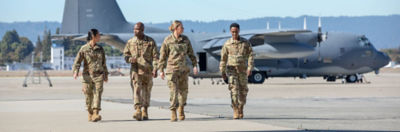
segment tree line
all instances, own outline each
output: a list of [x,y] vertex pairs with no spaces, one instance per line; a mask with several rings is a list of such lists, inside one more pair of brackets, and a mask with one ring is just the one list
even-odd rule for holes
[[382,49],[381,51],[385,53],[390,57],[392,61],[397,62],[395,63],[400,64],[400,44],[399,46],[396,50],[396,48],[388,49]]
[[[6,31],[0,42],[0,65],[4,66],[6,63],[21,62],[30,63],[32,53],[34,53],[34,59],[37,63],[40,59],[40,55],[42,54],[43,62],[48,62],[51,58],[51,47],[52,43],[51,36],[51,30],[44,30],[42,39],[39,35],[38,37],[35,46],[33,45],[32,41],[27,38],[28,37],[19,36],[16,30]],[[64,46],[64,52],[65,56],[72,57],[76,55],[82,45],[83,45],[87,42],[81,41],[75,41],[70,38],[66,38],[61,42]],[[121,56],[122,52],[118,50],[113,48],[110,46],[103,43],[99,43],[104,49],[107,56]],[[57,28],[56,33],[57,35],[59,32],[59,28]]]
[[31,53],[34,49],[34,47],[31,41],[26,37],[20,37],[16,31],[17,30],[13,30],[11,31],[7,31],[2,38],[1,42],[0,43],[0,65],[3,65],[7,63],[17,62],[21,62],[25,57],[31,54]]

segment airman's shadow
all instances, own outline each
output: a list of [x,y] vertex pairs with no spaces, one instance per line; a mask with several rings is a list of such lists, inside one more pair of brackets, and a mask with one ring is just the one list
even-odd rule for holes
[[[218,117],[196,117],[194,118],[185,118],[184,122],[185,121],[207,121],[224,120],[232,120],[232,118]],[[123,122],[134,122],[138,120],[132,119],[124,119],[122,120],[102,120],[98,122],[104,123],[108,123]],[[143,122],[158,121],[170,121],[170,118],[151,118],[147,120],[142,120]],[[180,121],[179,119],[178,122]]]
[[391,132],[393,131],[388,131],[372,130],[331,130],[315,129],[316,130],[312,129],[305,129],[303,130],[265,130],[249,131],[229,131],[232,132]]
[[366,83],[343,83],[345,84],[338,82],[324,82],[320,83],[267,83],[270,85],[343,85],[358,84],[368,84]]
[[[271,118],[253,117],[246,117],[248,118],[240,119],[236,119],[239,120],[249,120],[247,121],[256,120],[333,120],[335,119],[323,118]],[[190,118],[186,117],[184,121],[208,121],[225,120],[237,120],[230,117],[215,117],[212,116],[208,117],[197,117],[193,118],[189,117]],[[120,122],[133,122],[137,120],[133,119],[126,119],[124,120],[105,120],[99,121],[103,123]],[[141,120],[144,121],[168,121],[171,119],[169,118],[151,118],[148,120]],[[179,119],[178,121],[180,121]]]
[[[123,122],[135,122],[138,120],[132,119],[126,119],[122,120],[102,120],[98,122],[104,123],[108,123]],[[171,119],[167,118],[158,118],[160,119],[155,118],[153,119],[145,120],[141,120],[145,122],[150,121],[167,121]]]

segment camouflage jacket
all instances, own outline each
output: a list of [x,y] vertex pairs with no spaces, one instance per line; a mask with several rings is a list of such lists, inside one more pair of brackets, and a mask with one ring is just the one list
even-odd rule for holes
[[[125,59],[127,63],[131,63],[131,71],[140,74],[144,74],[146,73],[151,74],[153,69],[154,68],[152,67],[157,68],[158,54],[157,50],[157,46],[154,40],[150,37],[145,35],[143,39],[144,40],[139,40],[136,36],[130,39],[127,43],[124,49],[124,53]],[[138,62],[134,63],[129,62],[130,57],[131,58],[136,58]]]
[[108,74],[106,63],[105,53],[103,48],[97,44],[92,48],[88,42],[87,44],[86,44],[82,46],[77,54],[73,67],[73,72],[75,73],[79,73],[79,69],[83,60],[83,76],[87,76],[89,75],[92,77],[97,77],[105,75],[106,78]]
[[168,36],[167,36],[164,41],[161,47],[160,52],[160,56],[159,65],[158,69],[162,72],[164,71],[164,68],[168,68],[166,69],[166,73],[172,73],[175,71],[183,71],[189,69],[186,65],[186,57],[187,55],[190,59],[193,67],[197,67],[197,61],[195,56],[193,50],[191,43],[187,36],[181,35],[177,38],[172,34]]
[[241,70],[246,70],[246,66],[247,66],[247,70],[252,70],[252,69],[254,65],[253,53],[251,45],[245,38],[240,37],[239,42],[238,40],[234,40],[231,38],[227,40],[223,46],[221,53],[220,70],[223,73],[227,72],[226,71],[226,66],[231,66],[240,67],[240,73],[241,72],[246,72]]

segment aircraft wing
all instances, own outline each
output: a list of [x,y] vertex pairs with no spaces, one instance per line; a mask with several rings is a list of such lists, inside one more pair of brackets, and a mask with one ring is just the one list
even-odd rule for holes
[[118,49],[122,52],[124,51],[125,46],[126,42],[124,41],[116,35],[106,34],[107,35],[103,35],[102,34],[101,39],[100,41],[108,44],[112,46],[113,46]]
[[[243,37],[250,41],[252,45],[255,56],[255,59],[260,59],[283,58],[295,58],[307,56],[314,52],[314,44],[316,41],[315,35],[310,32],[312,31],[306,30],[289,30],[287,31],[278,31],[272,32],[268,31],[264,31],[256,32],[258,31],[241,33],[241,37]],[[204,44],[203,49],[214,56],[220,56],[220,52],[223,44],[231,37],[230,33],[202,40]]]
[[[249,35],[273,35],[277,36],[282,35],[292,35],[300,33],[309,33],[312,31],[308,30],[273,30],[269,31],[263,30],[251,30],[247,31],[244,31],[240,33],[241,37]],[[226,33],[224,34],[208,38],[203,39],[202,41],[206,41],[214,39],[218,39],[229,38],[231,37],[231,35],[230,33]]]
[[82,34],[54,34],[56,35],[52,35],[51,38],[51,39],[56,40],[70,39],[74,39],[74,38],[82,36]]
[[[116,48],[122,52],[123,52],[125,45],[125,41],[122,40],[118,35],[114,34],[101,34],[100,42],[105,43]],[[53,35],[52,38],[53,39],[57,40],[68,39],[83,41],[86,41],[87,35],[79,34],[64,34],[60,35]]]

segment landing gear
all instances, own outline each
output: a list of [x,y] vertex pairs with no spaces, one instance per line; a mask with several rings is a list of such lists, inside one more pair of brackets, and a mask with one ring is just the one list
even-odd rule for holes
[[336,80],[336,76],[327,76],[326,79],[327,82],[335,82]]
[[356,75],[349,75],[347,76],[346,77],[346,82],[349,83],[355,83],[358,79]]
[[262,84],[265,80],[266,76],[265,73],[257,71],[253,71],[251,76],[249,76],[249,83]]
[[229,78],[225,79],[222,79],[225,84],[229,84],[228,79]]
[[196,78],[193,78],[193,85],[197,85],[195,84],[200,85],[200,79],[197,79],[197,84],[196,82]]

